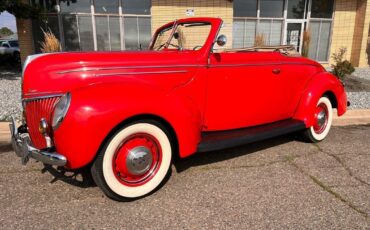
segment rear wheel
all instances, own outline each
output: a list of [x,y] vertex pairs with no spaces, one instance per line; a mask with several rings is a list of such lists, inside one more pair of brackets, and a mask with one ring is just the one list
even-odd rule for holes
[[125,201],[142,197],[151,193],[162,184],[169,174],[171,163],[173,150],[170,140],[170,136],[164,126],[157,122],[152,120],[142,120],[125,126],[115,133],[98,155],[92,167],[92,174],[95,182],[107,196],[113,199],[121,201]]
[[321,97],[317,104],[315,111],[314,117],[315,121],[313,126],[309,128],[304,131],[303,136],[306,141],[315,143],[324,140],[328,134],[330,130],[332,123],[333,116],[332,105],[330,101],[327,97],[323,96],[325,97]]

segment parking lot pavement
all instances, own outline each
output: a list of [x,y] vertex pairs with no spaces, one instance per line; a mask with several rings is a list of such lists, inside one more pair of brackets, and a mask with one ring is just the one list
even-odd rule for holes
[[33,161],[26,166],[21,166],[6,140],[0,144],[0,225],[8,229],[25,229],[31,227],[40,229],[59,228],[94,228],[135,229],[152,228],[156,229],[173,228],[195,229],[200,228],[235,228],[250,229],[269,228],[300,229],[304,228],[317,229],[370,229],[370,125],[359,126],[333,127],[328,139],[318,144],[309,144],[296,141],[290,137],[278,138],[234,149],[196,155],[178,162],[173,168],[172,176],[162,189],[152,195],[137,201],[126,203],[120,203],[107,199],[96,186],[79,184],[72,185],[65,182],[59,177],[55,178],[48,172],[42,172],[43,166]]

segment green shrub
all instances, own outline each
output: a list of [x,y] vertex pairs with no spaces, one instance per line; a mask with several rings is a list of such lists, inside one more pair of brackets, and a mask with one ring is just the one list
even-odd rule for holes
[[331,66],[332,68],[332,73],[340,79],[343,80],[346,75],[352,74],[355,70],[352,64],[347,60],[343,60],[344,58],[344,56],[347,51],[347,49],[343,47],[341,48],[340,48],[338,52],[333,54],[332,57],[335,63]]

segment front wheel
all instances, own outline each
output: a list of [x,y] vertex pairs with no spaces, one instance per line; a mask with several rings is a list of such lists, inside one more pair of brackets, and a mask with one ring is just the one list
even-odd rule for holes
[[143,120],[126,125],[113,135],[99,154],[93,164],[91,169],[93,178],[96,183],[108,197],[120,201],[126,201],[142,197],[149,194],[159,187],[169,174],[170,170],[173,149],[170,140],[170,136],[164,126],[155,121],[149,120]]
[[331,127],[332,123],[333,116],[332,105],[330,101],[327,97],[323,96],[325,97],[321,97],[317,104],[315,111],[314,118],[314,125],[311,127],[305,130],[303,134],[304,139],[309,142],[316,143],[321,141],[325,139],[329,132]]

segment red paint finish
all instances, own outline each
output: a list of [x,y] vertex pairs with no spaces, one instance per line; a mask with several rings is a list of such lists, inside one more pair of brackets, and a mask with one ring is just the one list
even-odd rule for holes
[[[264,124],[290,118],[304,121],[308,128],[315,124],[315,110],[319,98],[326,93],[334,95],[338,105],[338,116],[346,112],[347,100],[343,86],[335,77],[328,73],[316,62],[303,58],[285,56],[278,52],[235,52],[213,53],[212,48],[222,22],[219,18],[189,18],[170,23],[158,29],[151,44],[155,44],[155,39],[161,29],[184,23],[195,23],[206,22],[211,24],[212,28],[207,40],[199,50],[182,50],[166,49],[159,51],[131,52],[85,52],[50,54],[36,58],[27,67],[24,74],[22,95],[24,99],[47,95],[71,93],[71,103],[65,118],[58,129],[51,131],[57,152],[67,156],[69,168],[80,168],[91,162],[114,130],[122,124],[138,117],[151,117],[163,121],[173,129],[178,143],[180,157],[187,157],[195,152],[200,141],[202,131],[230,130]],[[35,113],[27,113],[27,121],[35,118]],[[35,128],[30,128],[31,139],[35,132]]]

